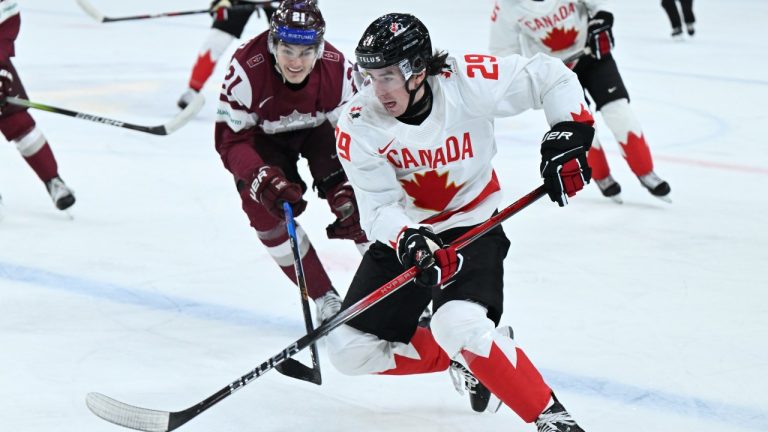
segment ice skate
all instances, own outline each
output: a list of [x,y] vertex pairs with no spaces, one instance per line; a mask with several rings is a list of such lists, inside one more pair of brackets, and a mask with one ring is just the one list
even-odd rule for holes
[[670,203],[672,202],[668,195],[671,193],[671,189],[668,183],[660,178],[652,171],[647,174],[638,177],[641,183],[651,194],[664,201]]
[[465,389],[469,395],[470,403],[472,409],[477,412],[488,412],[493,413],[497,412],[502,402],[489,391],[466,367],[457,361],[451,360],[449,372],[455,388],[458,393],[463,396]]
[[432,313],[429,306],[427,306],[420,316],[419,319],[418,324],[420,327],[429,328],[432,317]]
[[199,92],[191,88],[189,88],[183,93],[177,102],[177,106],[182,110],[186,108],[192,101],[196,97]]
[[316,317],[320,324],[324,323],[329,320],[340,311],[342,304],[342,300],[334,288],[331,288],[326,294],[314,300],[317,310]]
[[46,187],[52,200],[57,208],[60,210],[65,210],[72,206],[75,202],[75,197],[72,190],[65,184],[61,178],[57,176],[47,182],[46,183]]
[[686,30],[688,35],[690,36],[694,36],[695,32],[694,23],[686,23]]
[[682,41],[683,39],[683,31],[681,27],[674,27],[671,34],[672,39],[676,41]]
[[585,432],[582,428],[578,426],[571,416],[553,394],[552,396],[553,404],[539,415],[535,422],[538,432]]
[[621,188],[619,184],[615,181],[611,175],[609,175],[603,179],[595,179],[595,182],[603,195],[608,198],[619,204],[623,203],[621,196]]

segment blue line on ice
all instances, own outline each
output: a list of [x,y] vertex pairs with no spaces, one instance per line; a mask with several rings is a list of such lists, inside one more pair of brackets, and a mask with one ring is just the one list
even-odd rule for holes
[[[275,316],[265,317],[246,310],[196,301],[179,297],[174,297],[118,285],[80,278],[29,267],[0,262],[0,279],[29,284],[59,291],[102,299],[117,303],[182,314],[190,317],[252,327],[267,326],[284,331],[300,331],[304,328],[298,321]],[[768,430],[768,413],[755,408],[735,405],[675,394],[663,391],[635,386],[604,379],[570,374],[552,370],[542,370],[548,381],[555,388],[586,396],[601,398],[635,407],[639,407],[709,421],[716,421],[736,425],[745,429],[763,431]]]

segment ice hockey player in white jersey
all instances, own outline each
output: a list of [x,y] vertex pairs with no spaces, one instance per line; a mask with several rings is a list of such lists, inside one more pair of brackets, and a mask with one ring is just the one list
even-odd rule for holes
[[[603,0],[497,0],[491,15],[490,52],[495,55],[506,55],[514,53],[530,56],[539,52],[560,58],[576,73],[582,85],[596,105],[595,109],[601,113],[606,124],[620,145],[622,154],[632,171],[651,194],[669,202],[670,185],[655,174],[652,156],[640,123],[629,103],[629,96],[611,52],[614,42],[612,31],[614,15],[606,10],[608,1]],[[621,203],[621,187],[613,178],[602,146],[596,136],[588,155],[593,177],[603,195]],[[589,54],[583,54],[586,46]]]
[[[491,163],[496,151],[494,118],[512,116],[532,108],[543,109],[551,126],[541,145],[541,172],[550,198],[562,206],[591,179],[585,156],[594,136],[593,121],[576,76],[558,60],[542,55],[527,58],[516,55],[503,58],[476,53],[452,57],[443,52],[433,52],[428,29],[414,15],[394,13],[377,18],[365,31],[356,49],[357,62],[370,81],[345,107],[336,130],[337,152],[358,199],[362,227],[374,244],[366,252],[341,307],[348,307],[414,265],[420,270],[413,285],[396,292],[329,334],[328,345],[330,360],[342,373],[399,375],[438,372],[451,368],[469,370],[480,382],[526,422],[535,422],[539,431],[582,432],[516,342],[508,328],[497,328],[503,312],[503,263],[510,244],[500,225],[458,252],[450,242],[496,213],[501,198],[500,185]],[[431,301],[435,311],[429,328],[417,326],[419,315]]]

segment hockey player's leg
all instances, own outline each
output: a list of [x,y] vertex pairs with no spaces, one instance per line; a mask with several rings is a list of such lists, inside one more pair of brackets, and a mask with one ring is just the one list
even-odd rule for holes
[[606,104],[600,110],[606,123],[621,146],[622,153],[633,172],[638,178],[643,186],[648,189],[651,194],[667,201],[671,189],[668,183],[660,178],[655,173],[651,153],[646,141],[639,122],[629,104],[628,99],[619,99]]
[[74,192],[61,180],[58,174],[58,165],[51,148],[46,139],[38,128],[26,109],[21,110],[0,116],[0,130],[6,138],[15,145],[20,154],[45,185],[52,200],[58,209],[64,210],[72,206],[75,202]]
[[212,74],[219,59],[226,49],[236,38],[230,34],[216,28],[211,28],[208,36],[201,47],[191,73],[187,90],[182,95],[176,104],[183,110],[203,87]]
[[[249,196],[248,188],[243,187],[240,192],[243,209],[248,217],[251,225],[256,231],[259,239],[266,248],[268,253],[277,264],[281,270],[293,283],[297,284],[290,241],[284,221],[276,218],[270,214],[268,210]],[[297,222],[296,233],[299,244],[299,251],[306,279],[308,296],[315,301],[318,307],[318,317],[321,321],[337,313],[340,308],[340,300],[312,244],[303,228]],[[329,295],[334,298],[325,298]]]
[[434,313],[431,324],[436,339],[442,348],[453,358],[459,358],[485,386],[528,423],[534,421],[547,405],[551,391],[535,368],[509,337],[496,330],[493,322],[487,318],[487,309],[481,305],[467,301],[452,301],[443,305]]
[[695,22],[695,16],[693,12],[692,6],[693,0],[682,0],[680,1],[683,14],[683,19],[685,23],[687,32],[689,36],[693,36],[695,34],[695,30],[694,26]]
[[438,372],[446,370],[450,362],[449,358],[436,342],[430,331],[422,327],[418,327],[414,335],[409,343],[386,341],[372,334],[358,330],[348,325],[344,325],[328,335],[328,355],[333,365],[341,372],[348,375],[376,374],[391,375],[405,375]]
[[662,0],[661,4],[667,15],[669,19],[672,28],[672,32],[671,36],[674,38],[678,38],[682,36],[682,24],[679,12],[677,6],[676,0]]
[[610,174],[610,170],[605,153],[596,135],[588,154],[588,161],[589,165],[592,169],[592,177],[595,182],[604,196],[609,198],[618,203],[622,203],[621,194],[621,188],[618,182],[616,182]]

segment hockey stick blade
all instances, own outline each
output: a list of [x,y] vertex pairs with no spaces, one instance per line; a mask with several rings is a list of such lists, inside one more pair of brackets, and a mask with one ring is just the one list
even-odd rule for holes
[[[247,373],[197,404],[182,411],[172,412],[147,409],[126,404],[98,393],[89,393],[86,398],[86,404],[92,412],[101,418],[115,424],[129,428],[149,432],[168,432],[181,426],[251,382],[288,360],[299,352],[314,344],[320,339],[338,327],[348,322],[409,283],[418,274],[415,266],[410,268],[320,325],[313,331],[303,336]],[[466,246],[546,194],[544,186],[542,185],[492,216],[486,221],[474,227],[455,240],[452,246],[459,250]]]
[[80,6],[85,12],[99,23],[103,23],[105,20],[105,16],[102,14],[86,0],[77,0],[77,2]]
[[179,129],[198,113],[202,108],[205,102],[203,94],[197,94],[187,107],[165,124],[156,126],[147,126],[128,123],[123,121],[47,105],[15,97],[8,97],[0,102],[0,104],[5,103],[30,108],[38,109],[43,111],[66,115],[72,117],[93,122],[137,131],[157,135],[167,135]]
[[286,376],[310,382],[317,385],[322,385],[322,377],[319,369],[311,368],[298,361],[288,357],[283,363],[278,364],[275,368],[278,372]]

